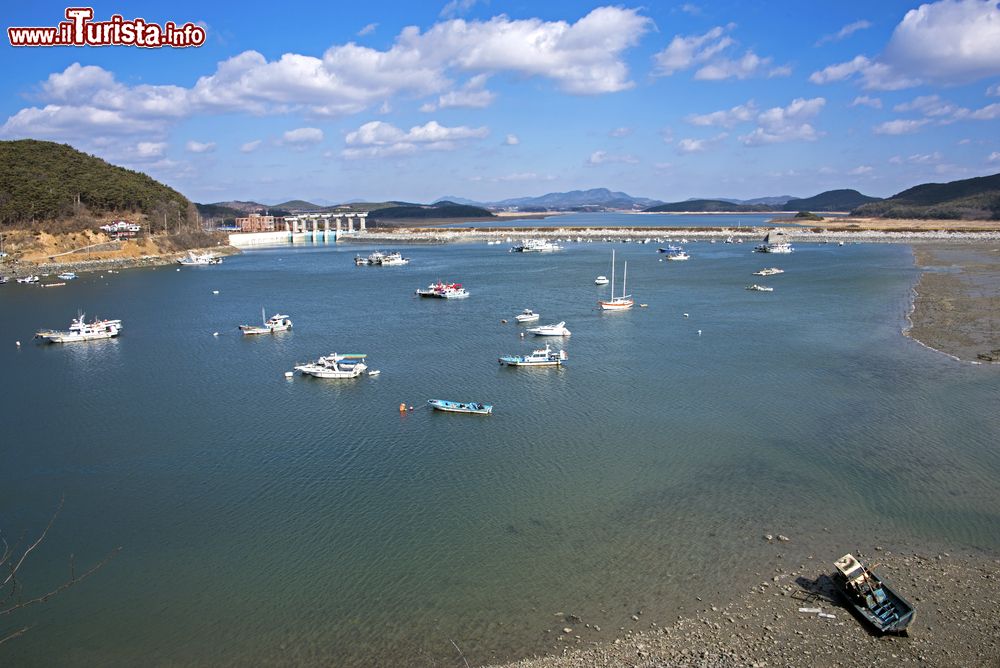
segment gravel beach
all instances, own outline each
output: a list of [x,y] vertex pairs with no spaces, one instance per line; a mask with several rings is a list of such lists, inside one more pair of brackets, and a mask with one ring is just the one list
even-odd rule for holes
[[594,634],[586,619],[553,618],[551,655],[507,664],[506,668],[653,667],[684,666],[719,668],[750,666],[830,667],[839,666],[960,666],[996,668],[1000,663],[1000,559],[980,554],[894,552],[878,549],[872,554],[857,555],[871,564],[914,604],[917,614],[906,636],[876,636],[847,609],[828,578],[834,567],[818,557],[784,564],[778,560],[757,572],[760,583],[730,601],[699,601],[700,611],[664,624],[646,621],[639,610],[633,617],[634,627],[620,630],[614,642],[591,643],[587,637]]

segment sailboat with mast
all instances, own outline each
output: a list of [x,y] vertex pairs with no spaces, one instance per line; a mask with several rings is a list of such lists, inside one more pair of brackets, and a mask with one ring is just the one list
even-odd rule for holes
[[627,260],[624,265],[622,284],[622,294],[618,297],[614,297],[615,277],[615,252],[612,248],[611,296],[611,299],[607,301],[598,301],[599,307],[603,310],[625,310],[630,309],[635,305],[630,295],[626,295],[627,277]]

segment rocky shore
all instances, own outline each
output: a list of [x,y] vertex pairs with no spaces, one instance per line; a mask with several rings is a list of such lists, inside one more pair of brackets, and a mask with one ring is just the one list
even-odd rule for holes
[[998,667],[1000,654],[1000,558],[979,554],[948,554],[894,553],[877,547],[874,554],[858,555],[867,563],[877,563],[877,568],[918,610],[906,636],[876,636],[846,608],[829,578],[833,566],[817,559],[805,559],[794,567],[777,565],[757,573],[760,582],[731,601],[698,600],[700,611],[665,624],[644,620],[639,610],[632,618],[636,625],[631,630],[623,629],[613,642],[588,642],[591,626],[587,620],[566,616],[553,620],[551,655],[510,663],[505,668],[569,668],[698,666],[704,668],[723,668],[751,666],[807,666],[811,668],[900,665]]
[[[159,266],[176,263],[174,262],[188,253],[185,251],[135,257],[117,257],[93,259],[82,259],[63,262],[51,262],[39,263],[15,260],[6,261],[0,264],[0,275],[16,278],[31,275],[52,275],[67,272],[79,273]],[[230,246],[218,246],[192,250],[196,253],[210,252],[222,256],[238,254],[239,250]]]
[[914,246],[915,261],[923,272],[915,288],[914,308],[910,316],[910,326],[905,334],[926,345],[961,360],[977,363],[1000,363],[1000,243],[959,244],[951,243]]

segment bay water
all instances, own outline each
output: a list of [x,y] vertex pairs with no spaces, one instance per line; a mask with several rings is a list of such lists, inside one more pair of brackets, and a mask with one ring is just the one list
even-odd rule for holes
[[[558,254],[518,254],[480,243],[404,247],[405,267],[354,267],[353,258],[374,248],[358,244],[281,247],[244,252],[219,266],[84,274],[65,288],[0,287],[0,368],[3,372],[0,528],[9,539],[41,532],[62,495],[66,503],[43,544],[23,570],[24,595],[46,591],[68,578],[70,553],[80,571],[120,545],[121,552],[87,581],[15,616],[30,632],[0,648],[0,662],[23,666],[213,665],[464,666],[452,641],[474,665],[551,650],[565,625],[588,640],[608,640],[625,629],[672,621],[682,611],[742,593],[775,563],[815,559],[818,569],[849,550],[898,546],[1000,551],[1000,373],[957,362],[902,336],[917,274],[908,245],[799,245],[791,256],[755,256],[750,245],[697,242],[688,262],[662,262],[654,244],[571,243]],[[547,341],[523,333],[512,317],[526,307],[542,313],[541,323],[565,321],[573,336],[552,342],[570,355],[565,368],[517,369],[498,366],[499,355],[529,352]],[[65,327],[78,310],[124,320],[125,332],[116,340],[62,346],[31,343],[36,328]],[[283,377],[294,365],[332,352],[365,353],[380,376],[341,381]],[[595,306],[610,290],[592,283],[597,274],[609,275],[612,247],[638,306],[627,313],[601,313]],[[292,316],[294,331],[267,337],[242,337],[235,326],[259,321],[261,307]],[[423,406],[431,398],[493,403],[493,416],[438,414]],[[462,282],[472,297],[455,301],[418,299],[413,291],[437,280]],[[787,273],[762,279],[751,272],[773,264]],[[773,294],[745,291],[754,281],[775,287]],[[601,631],[564,620],[574,614]],[[762,540],[781,533],[789,543]]]

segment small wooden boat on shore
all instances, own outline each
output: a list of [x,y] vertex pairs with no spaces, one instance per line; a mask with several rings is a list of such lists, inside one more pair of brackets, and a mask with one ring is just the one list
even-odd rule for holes
[[890,587],[888,583],[871,569],[862,565],[850,552],[834,562],[837,571],[834,575],[834,581],[856,611],[881,633],[902,633],[913,619],[915,611],[912,605],[904,598]]
[[479,414],[491,414],[493,409],[493,405],[476,402],[457,402],[446,400],[431,399],[427,402],[433,409],[446,412],[468,413]]

